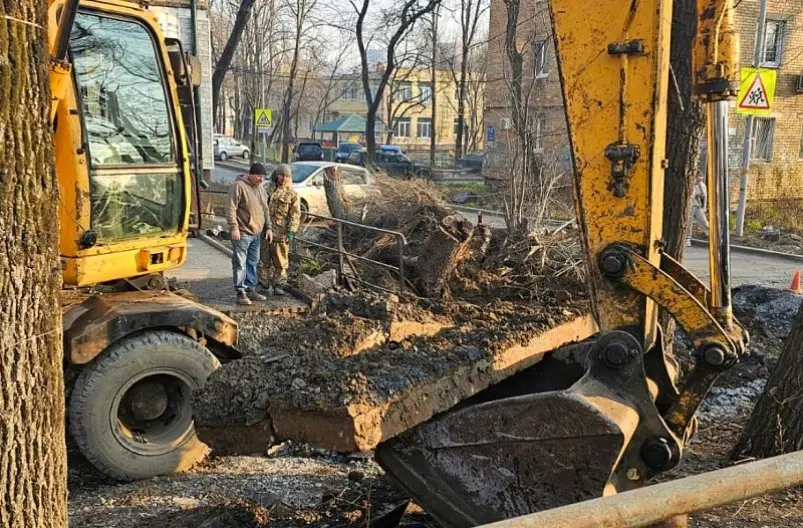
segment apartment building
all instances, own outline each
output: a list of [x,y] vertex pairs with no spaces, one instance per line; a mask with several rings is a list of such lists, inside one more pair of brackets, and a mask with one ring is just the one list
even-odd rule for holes
[[[399,68],[394,73],[384,91],[383,99],[376,119],[393,131],[378,140],[401,145],[407,152],[418,153],[429,152],[432,135],[435,134],[437,152],[454,153],[458,129],[457,118],[458,85],[451,70],[437,70],[434,84],[436,107],[435,122],[432,118],[433,83],[431,70],[427,68]],[[483,149],[484,78],[479,75],[472,75],[466,91],[464,132],[468,151]],[[352,73],[341,77],[337,89],[339,96],[327,107],[327,114],[332,120],[345,115],[355,114],[365,117],[367,113],[367,103],[360,73]],[[381,75],[381,64],[378,71],[371,75],[371,88],[375,91]]]

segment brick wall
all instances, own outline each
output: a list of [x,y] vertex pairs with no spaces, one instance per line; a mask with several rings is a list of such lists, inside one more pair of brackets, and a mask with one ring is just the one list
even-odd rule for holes
[[[803,0],[768,0],[767,23],[779,23],[783,26],[780,52],[777,63],[769,65],[777,70],[777,80],[774,105],[768,118],[772,120],[773,133],[769,159],[752,159],[749,173],[748,196],[749,200],[772,200],[780,198],[803,198],[803,157],[801,153],[801,142],[803,138],[803,93],[798,93],[796,89],[798,78],[803,71]],[[737,26],[741,36],[742,65],[749,67],[752,63],[759,9],[759,0],[741,0],[736,11]],[[741,172],[741,157],[743,145],[745,116],[736,114],[734,105],[731,117],[731,161],[734,166],[731,189],[733,199],[738,193],[738,183]],[[754,148],[753,157],[757,155]]]
[[[568,137],[561,90],[548,10],[548,3],[544,0],[522,0],[517,31],[518,49],[524,53],[524,62],[522,86],[530,95],[530,115],[539,120],[538,128],[544,152],[556,152],[568,149]],[[510,64],[505,49],[505,41],[507,21],[507,9],[503,0],[491,0],[489,23],[489,40],[485,119],[486,127],[494,127],[495,140],[487,149],[503,153],[512,139],[512,106],[510,94]],[[545,45],[545,57],[546,67],[534,75],[536,52],[541,44]]]

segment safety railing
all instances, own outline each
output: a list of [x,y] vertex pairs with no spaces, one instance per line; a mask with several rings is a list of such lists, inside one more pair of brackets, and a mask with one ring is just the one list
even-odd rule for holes
[[[309,213],[303,215],[308,219],[335,223],[337,236],[336,242],[337,247],[330,247],[302,237],[296,237],[296,242],[329,252],[338,254],[338,279],[342,282],[345,272],[347,257],[371,263],[394,272],[398,275],[399,293],[403,292],[405,288],[404,249],[407,244],[407,239],[401,232],[384,229],[336,218]],[[386,234],[394,237],[396,242],[398,262],[396,266],[372,259],[346,250],[344,246],[343,225],[372,232]],[[356,281],[379,289],[386,290],[380,286],[363,280],[358,277],[353,277]]]

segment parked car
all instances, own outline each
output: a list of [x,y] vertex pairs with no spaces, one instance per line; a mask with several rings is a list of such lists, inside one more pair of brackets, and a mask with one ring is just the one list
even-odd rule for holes
[[456,169],[463,169],[473,173],[480,173],[487,167],[488,161],[487,154],[482,152],[477,152],[473,153],[469,153],[456,161]]
[[[423,176],[428,172],[428,167],[417,163],[411,160],[407,155],[390,151],[377,151],[375,158],[377,167],[386,172],[392,176],[409,178],[414,176],[419,177]],[[366,166],[367,153],[364,149],[358,152],[351,152],[346,160],[347,164],[357,165],[364,167]]]
[[[324,187],[324,168],[336,165],[332,162],[311,161],[313,162],[293,162],[291,166],[293,187],[298,193],[301,201],[302,214],[307,212],[326,216],[329,214]],[[373,196],[376,191],[373,178],[368,170],[362,167],[343,165],[337,165],[340,169],[347,197],[355,204],[362,202]],[[269,186],[269,181],[264,184]]]
[[362,148],[359,143],[349,142],[344,142],[339,144],[335,153],[335,162],[344,163],[348,157],[350,153],[356,151],[360,151]]
[[214,140],[214,158],[224,162],[229,158],[240,156],[247,160],[250,155],[249,148],[241,142],[231,137],[225,136],[216,136]]
[[399,155],[406,155],[402,148],[397,145],[386,144],[384,145],[380,145],[377,150],[378,153],[394,154]]
[[319,142],[299,142],[296,148],[294,157],[295,161],[320,161],[324,160],[324,154],[322,146]]

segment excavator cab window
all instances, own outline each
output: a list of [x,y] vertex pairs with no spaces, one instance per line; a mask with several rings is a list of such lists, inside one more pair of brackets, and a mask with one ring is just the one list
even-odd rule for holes
[[100,15],[89,12],[78,12],[70,37],[70,51],[80,104],[90,169],[91,223],[100,244],[150,235],[168,235],[176,232],[182,219],[183,181],[179,164],[176,129],[168,98],[167,84],[154,37],[146,27],[137,21]]

